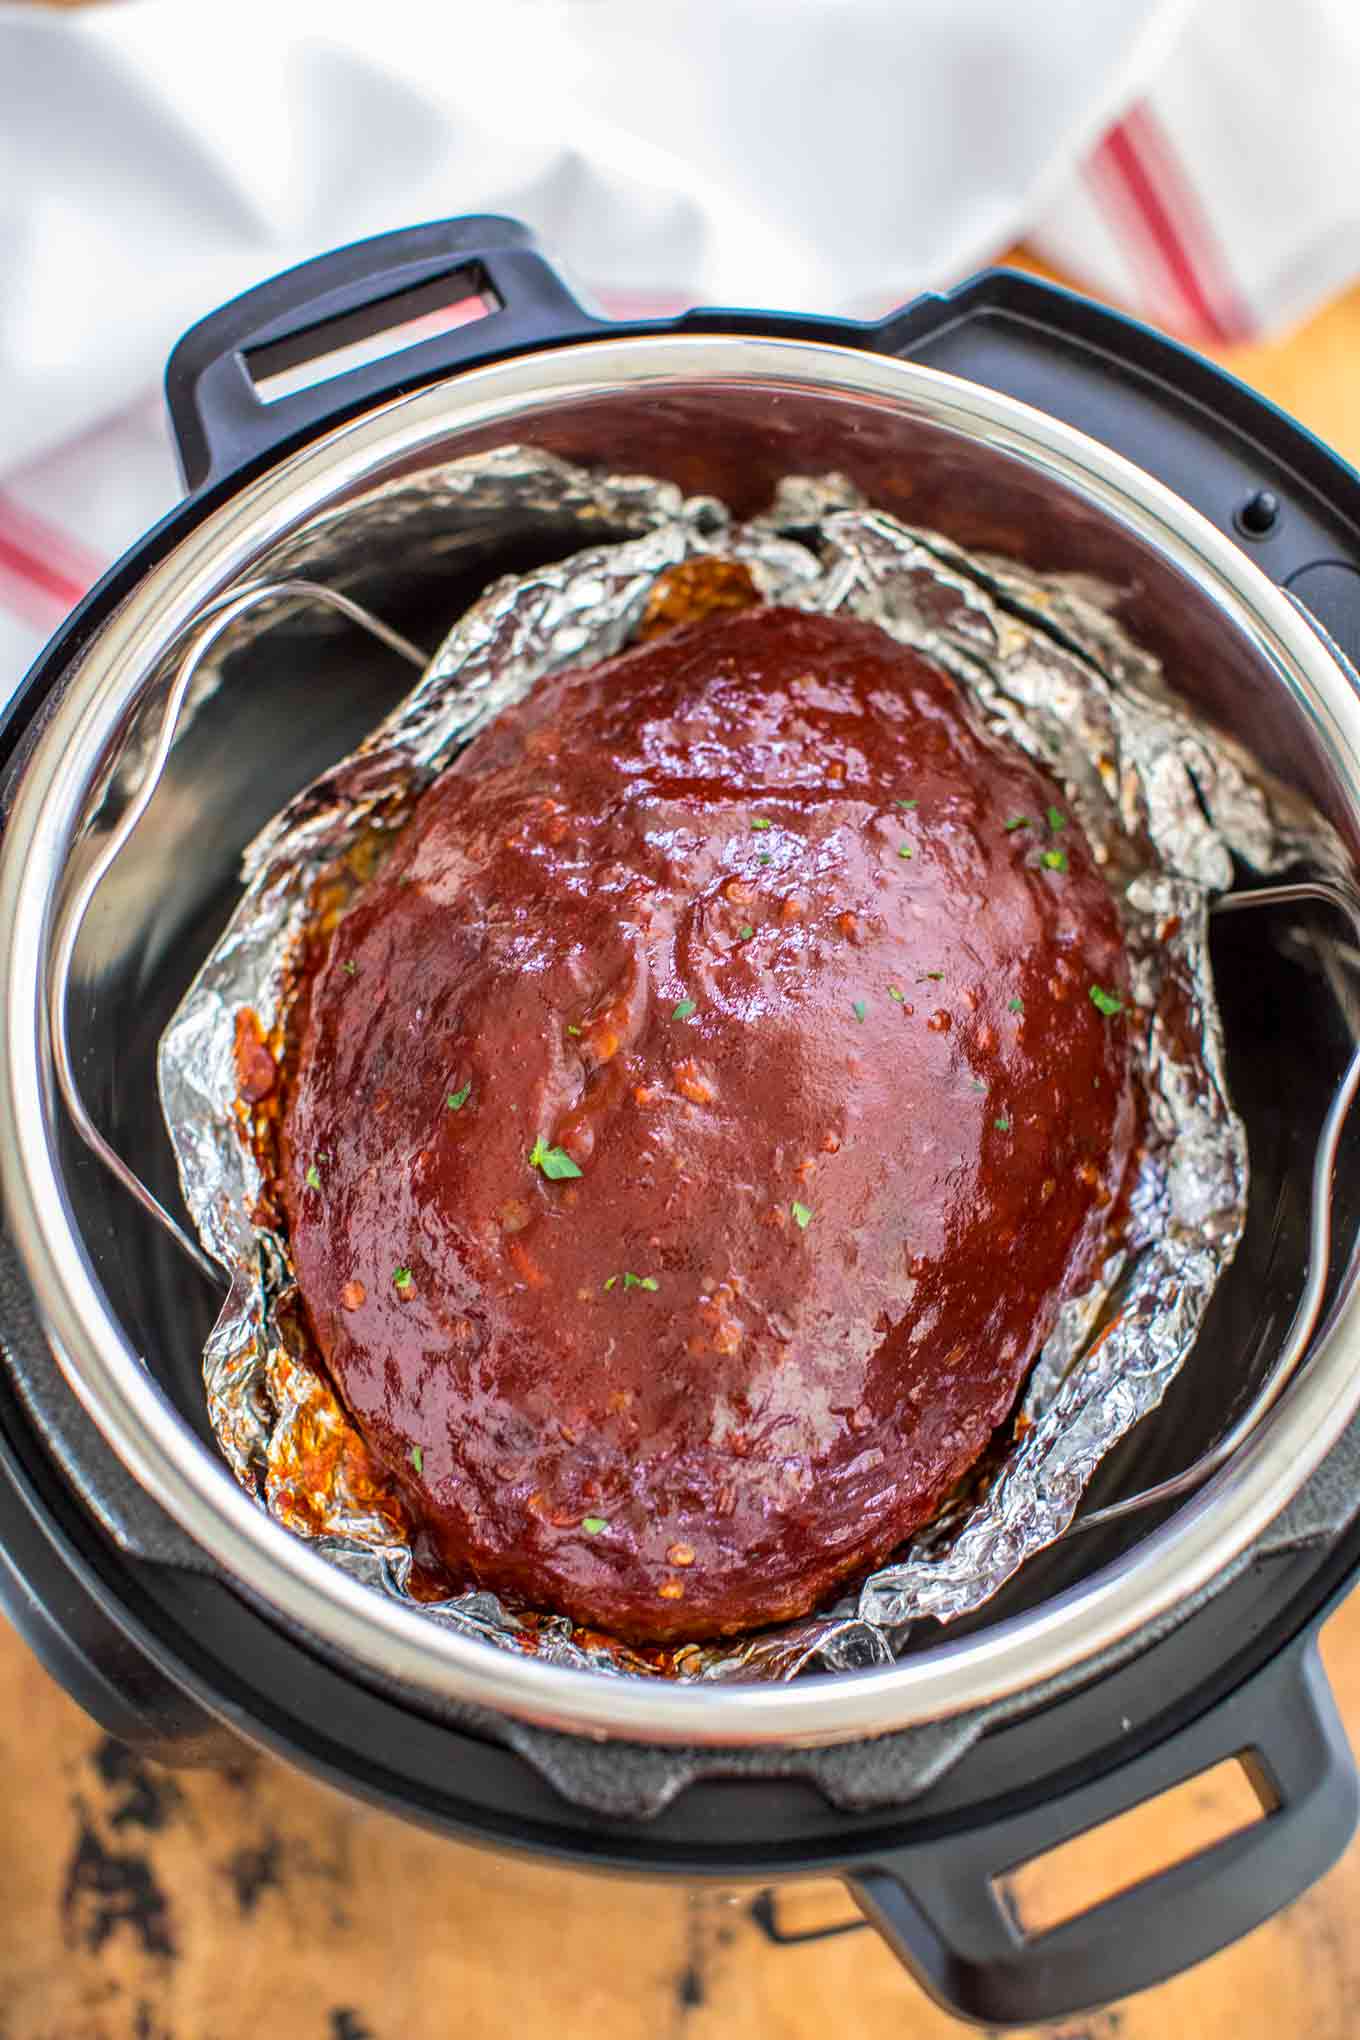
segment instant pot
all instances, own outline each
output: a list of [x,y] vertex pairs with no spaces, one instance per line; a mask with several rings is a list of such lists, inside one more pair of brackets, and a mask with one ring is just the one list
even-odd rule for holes
[[[1059,2016],[1154,1983],[1265,1920],[1335,1861],[1357,1822],[1356,1772],[1317,1658],[1316,1633],[1360,1566],[1360,1143],[1343,1132],[1360,1065],[1355,939],[1360,799],[1360,479],[1315,439],[1232,379],[1151,331],[1028,276],[997,270],[871,324],[724,308],[623,325],[592,315],[513,221],[467,218],[382,237],[279,276],[202,321],[171,356],[167,398],[189,493],[73,613],[4,712],[0,857],[0,1595],[51,1674],[112,1734],[170,1764],[214,1761],[244,1737],[361,1798],[459,1837],[635,1874],[757,1882],[772,1932],[785,1879],[835,1874],[932,1995],[959,2016],[999,2025]],[[753,513],[786,473],[843,472],[877,505],[977,549],[1102,583],[1175,692],[1315,803],[1344,847],[1343,867],[1213,924],[1231,1091],[1247,1126],[1253,1181],[1244,1244],[1165,1403],[1104,1460],[1078,1524],[973,1618],[916,1630],[896,1663],[763,1685],[608,1678],[458,1636],[335,1569],[242,1493],[210,1437],[199,1364],[222,1294],[160,1222],[183,1217],[154,1085],[157,1038],[235,903],[242,848],[296,790],[360,739],[410,686],[400,644],[428,647],[495,573],[525,570],[565,549],[548,515],[460,525],[427,485],[442,462],[513,441],[613,471],[655,474]],[[1257,1785],[1262,1820],[1048,1932],[1028,1935],[1004,1895],[1006,1872],[1228,1757]],[[295,381],[318,356],[458,301],[459,319],[378,360]],[[398,634],[385,648],[338,606],[258,599],[261,584],[322,583]],[[214,646],[188,716],[166,720],[181,661],[210,621]],[[1280,1359],[1302,1309],[1313,1335],[1286,1381]],[[346,510],[382,500],[348,549]]]

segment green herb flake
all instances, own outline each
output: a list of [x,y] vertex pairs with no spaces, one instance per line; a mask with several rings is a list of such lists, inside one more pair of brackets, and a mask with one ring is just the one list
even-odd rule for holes
[[1056,834],[1067,827],[1067,819],[1059,809],[1051,805],[1046,812],[1046,818],[1050,831]]
[[754,818],[751,823],[752,830],[756,832],[761,832],[768,831],[772,826],[771,820],[764,818]]
[[894,985],[890,985],[888,989],[890,997],[899,1003],[905,1003],[905,996],[901,989]]
[[753,937],[755,932],[754,927],[750,924],[743,924],[738,930],[738,939],[743,942],[750,941]]
[[1049,849],[1042,854],[1041,863],[1047,869],[1059,872],[1065,872],[1068,868],[1068,859],[1066,853],[1059,849]]
[[470,1095],[472,1086],[470,1080],[458,1090],[447,1095],[446,1104],[448,1109],[455,1112],[461,1110]]
[[398,1291],[404,1294],[409,1292],[413,1287],[413,1277],[411,1269],[406,1266],[399,1266],[394,1269],[392,1279],[394,1285]]
[[810,1208],[796,1201],[790,1205],[791,1214],[795,1222],[801,1230],[806,1230],[812,1218],[812,1212]]
[[607,1519],[598,1516],[590,1515],[582,1518],[580,1527],[584,1533],[590,1536],[596,1536],[602,1534],[608,1527]]
[[898,800],[894,801],[894,806],[905,811],[912,811],[918,808],[919,803],[917,799],[905,800]]
[[912,847],[908,844],[904,843],[899,846],[898,852],[899,858],[906,860],[911,859],[914,853]]
[[774,861],[772,854],[767,852],[760,852],[758,859],[759,863],[763,866],[771,865]]
[[346,959],[342,967],[346,974],[350,976],[356,975],[358,970],[358,966],[356,961],[352,959]]
[[612,1275],[604,1282],[603,1287],[606,1292],[612,1291],[619,1279],[617,1275]]
[[654,1293],[660,1289],[658,1279],[652,1276],[638,1276],[635,1272],[627,1271],[621,1275],[609,1278],[605,1285],[606,1289],[612,1288],[616,1282],[621,1279],[625,1290],[640,1289]]
[[851,1006],[857,1021],[861,1022],[865,1021],[867,1008],[865,1002],[861,1000],[855,1000]]
[[544,1176],[552,1180],[561,1180],[581,1177],[582,1171],[567,1153],[559,1147],[549,1147],[540,1134],[528,1156],[530,1165],[540,1168]]
[[994,1126],[997,1131],[1004,1133],[1009,1131],[1011,1127],[1011,1122],[1008,1116],[1001,1115],[994,1120]]
[[692,997],[684,997],[674,1007],[672,1017],[676,1020],[686,1020],[697,1010],[697,1003]]
[[418,1443],[410,1448],[409,1456],[411,1465],[419,1476],[423,1470],[423,1449]]
[[1009,833],[1033,826],[1031,818],[1022,815],[1009,818],[1004,825],[1005,832]]
[[1090,988],[1089,995],[1092,1002],[1100,1013],[1106,1017],[1115,1017],[1124,1011],[1123,1001],[1094,983]]
[[320,1191],[322,1187],[322,1181],[319,1170],[315,1162],[308,1165],[305,1179],[308,1186],[315,1190]]
[[642,1278],[640,1286],[646,1291],[654,1293],[659,1290],[659,1283],[657,1279],[651,1276],[647,1276]]
[[1011,998],[1008,1002],[1008,1010],[1013,1013],[1023,1013],[1024,1009],[1023,1001],[1019,996]]
[[944,976],[943,971],[935,970],[923,974],[923,977],[918,982],[925,980],[932,981],[942,981]]
[[582,1032],[581,1028],[577,1024],[568,1023],[566,1029],[568,1035],[574,1037],[580,1037]]

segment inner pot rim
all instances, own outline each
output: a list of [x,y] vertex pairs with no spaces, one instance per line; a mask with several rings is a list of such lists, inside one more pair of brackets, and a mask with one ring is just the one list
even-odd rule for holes
[[543,1663],[452,1633],[357,1583],[271,1519],[236,1483],[225,1462],[196,1437],[130,1346],[108,1307],[72,1215],[55,1159],[56,1104],[45,997],[55,905],[89,793],[138,693],[181,628],[265,551],[321,510],[468,428],[494,426],[513,440],[515,418],[544,406],[670,386],[781,385],[888,407],[1020,459],[1157,549],[1252,643],[1266,683],[1285,688],[1335,770],[1360,837],[1360,701],[1344,671],[1288,598],[1206,520],[1129,462],[1045,414],[939,371],[830,345],[728,335],[597,341],[500,363],[380,407],[328,434],[255,479],[194,528],[147,576],[91,641],[25,771],[0,851],[0,1175],[8,1223],[64,1379],[129,1472],[254,1602],[350,1662],[436,1701],[471,1703],[561,1729],[661,1743],[817,1745],[881,1733],[980,1706],[1056,1675],[1108,1648],[1197,1591],[1268,1525],[1321,1461],[1360,1403],[1360,1282],[1351,1271],[1310,1361],[1242,1453],[1154,1533],[1074,1589],[976,1636],[935,1644],[888,1668],[804,1677],[789,1684],[712,1686],[614,1678]]

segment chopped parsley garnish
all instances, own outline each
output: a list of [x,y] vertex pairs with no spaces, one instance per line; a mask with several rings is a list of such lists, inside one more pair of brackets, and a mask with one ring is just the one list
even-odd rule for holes
[[764,818],[754,818],[751,823],[752,830],[758,832],[768,831],[772,826],[771,820]]
[[774,860],[770,852],[760,852],[758,859],[759,863],[766,866],[772,864]]
[[627,1271],[621,1275],[615,1274],[607,1278],[603,1286],[606,1292],[612,1290],[621,1280],[625,1290],[639,1288],[651,1292],[658,1292],[659,1284],[656,1278],[651,1276],[640,1277],[635,1272]]
[[697,1003],[693,998],[684,997],[674,1007],[672,1017],[677,1020],[684,1020],[690,1017],[697,1009]]
[[1067,825],[1066,818],[1060,810],[1054,806],[1050,806],[1045,813],[1050,832],[1057,833],[1064,829]]
[[1009,818],[1003,826],[1007,833],[1032,826],[1031,818],[1022,815]]
[[1011,998],[1008,1002],[1008,1010],[1013,1013],[1022,1013],[1024,1010],[1023,1000],[1017,996]]
[[897,808],[908,811],[915,810],[919,804],[915,798],[910,800],[897,800],[893,803]]
[[906,859],[911,859],[913,855],[913,848],[908,844],[904,843],[899,846],[898,852],[899,858]]
[[[944,975],[943,971],[935,970],[923,974],[923,979],[931,981],[942,981]],[[918,978],[918,982],[923,980]]]
[[423,1467],[423,1449],[418,1443],[410,1448],[409,1458],[414,1469],[418,1475],[422,1473]]
[[997,1116],[994,1122],[994,1126],[997,1131],[1002,1132],[1008,1132],[1011,1127],[1011,1122],[1008,1116]]
[[470,1080],[458,1090],[447,1095],[446,1105],[449,1110],[459,1111],[467,1101],[472,1088]]
[[607,1519],[597,1516],[591,1515],[581,1518],[581,1528],[584,1533],[591,1536],[595,1536],[604,1532],[608,1527]]
[[790,1206],[791,1214],[800,1229],[805,1230],[809,1224],[813,1215],[811,1209],[799,1202],[795,1201]]
[[905,999],[904,994],[899,987],[893,985],[888,986],[889,996],[899,1003],[904,1003]]
[[603,1287],[606,1292],[612,1291],[619,1279],[617,1275],[612,1275],[604,1282]]
[[353,976],[357,974],[358,966],[356,961],[352,959],[346,959],[342,967],[347,975]]
[[314,1190],[320,1191],[322,1187],[322,1182],[319,1170],[315,1162],[308,1165],[305,1179],[307,1184]]
[[528,1156],[530,1165],[540,1168],[544,1176],[552,1180],[560,1180],[580,1177],[583,1171],[561,1147],[549,1147],[540,1134]]
[[753,938],[755,932],[754,927],[750,924],[743,924],[738,930],[738,939],[743,942],[748,941]]
[[852,1003],[852,1009],[858,1021],[863,1022],[866,1016],[867,1007],[864,1001],[857,1000]]
[[568,1035],[574,1037],[579,1037],[582,1032],[581,1028],[576,1024],[568,1023],[566,1029]]
[[394,1286],[402,1293],[410,1291],[413,1286],[413,1277],[411,1269],[406,1266],[399,1266],[394,1269],[392,1278]]
[[1090,988],[1089,995],[1092,1002],[1100,1013],[1108,1018],[1123,1013],[1123,1001],[1094,983]]
[[1068,859],[1066,853],[1059,849],[1051,849],[1042,853],[1041,862],[1046,869],[1062,872],[1068,870]]

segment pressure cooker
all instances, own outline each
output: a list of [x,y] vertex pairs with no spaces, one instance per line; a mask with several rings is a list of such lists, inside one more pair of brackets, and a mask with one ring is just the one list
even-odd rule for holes
[[[88,594],[9,701],[0,726],[0,1597],[53,1677],[110,1733],[170,1764],[216,1761],[244,1739],[393,1812],[457,1836],[606,1870],[758,1885],[772,1932],[786,1880],[835,1875],[928,1991],[959,2016],[996,2025],[1054,2017],[1137,1990],[1205,1956],[1294,1898],[1338,1857],[1357,1823],[1356,1772],[1317,1658],[1317,1632],[1360,1566],[1360,1143],[1344,1131],[1359,1072],[1355,869],[1360,833],[1360,477],[1295,423],[1215,367],[1131,320],[1026,275],[997,269],[871,322],[726,308],[620,323],[590,311],[516,222],[472,217],[389,234],[288,271],[202,320],[172,353],[166,391],[187,494]],[[236,901],[242,848],[303,784],[356,744],[409,687],[409,667],[342,613],[247,602],[191,720],[166,718],[177,658],[203,622],[308,559],[317,578],[353,503],[390,502],[344,570],[344,593],[402,644],[430,645],[494,575],[551,559],[562,537],[528,515],[471,531],[411,522],[402,483],[467,454],[514,442],[615,472],[655,474],[753,513],[787,473],[843,473],[875,504],[976,549],[1101,583],[1174,692],[1310,799],[1334,829],[1349,868],[1281,890],[1276,915],[1223,915],[1212,938],[1231,1092],[1248,1130],[1252,1192],[1243,1244],[1166,1402],[1103,1461],[1077,1524],[978,1613],[943,1628],[923,1622],[892,1664],[759,1684],[605,1677],[454,1634],[342,1573],[243,1494],[211,1439],[199,1368],[221,1291],[193,1258],[154,1082],[157,1039]],[[1248,1765],[1263,1819],[1047,1932],[1026,1933],[1001,1884],[1017,1866],[1232,1756]],[[416,319],[417,338],[374,359],[335,354]],[[1287,1330],[1305,1310],[1308,1336],[1281,1372]]]

